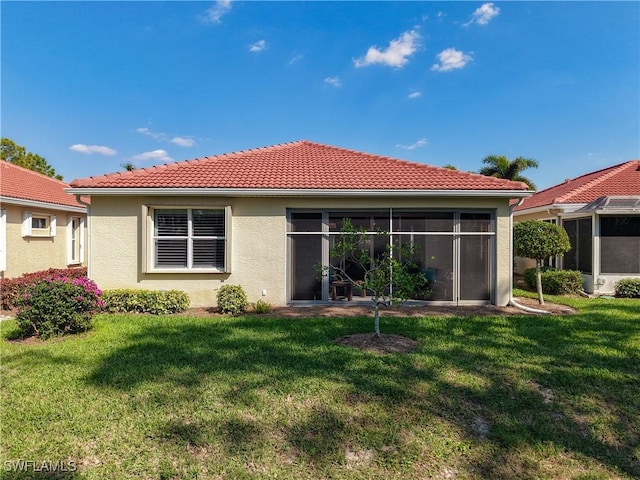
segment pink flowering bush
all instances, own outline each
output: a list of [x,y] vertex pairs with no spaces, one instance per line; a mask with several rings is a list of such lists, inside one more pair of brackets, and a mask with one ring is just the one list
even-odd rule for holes
[[87,267],[77,267],[77,268],[57,269],[52,268],[45,270],[34,272],[26,273],[19,277],[13,278],[0,278],[0,305],[2,309],[11,310],[17,306],[15,302],[25,291],[28,288],[35,284],[45,280],[50,280],[56,277],[62,276],[72,278],[87,276]]
[[102,307],[101,291],[94,282],[86,277],[77,277],[57,276],[31,285],[17,298],[15,303],[18,308],[16,319],[19,327],[25,336],[35,335],[44,338],[85,331],[90,329],[93,315]]

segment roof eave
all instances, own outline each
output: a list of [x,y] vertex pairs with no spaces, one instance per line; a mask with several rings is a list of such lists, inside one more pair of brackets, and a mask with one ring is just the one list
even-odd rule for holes
[[577,210],[585,206],[585,203],[565,204],[554,203],[535,207],[520,209],[514,211],[514,216],[526,215],[540,213],[549,213],[551,212],[558,215],[564,213],[572,213]]
[[48,209],[82,213],[86,213],[86,208],[81,206],[73,206],[55,203],[38,201],[4,196],[0,196],[0,203],[34,208],[44,208]]
[[125,196],[140,195],[159,195],[188,196],[199,195],[233,197],[322,197],[426,197],[444,196],[455,197],[489,197],[522,198],[531,196],[534,192],[530,190],[449,190],[395,189],[283,189],[251,188],[119,188],[107,187],[103,188],[83,187],[73,187],[64,190],[68,193],[76,195],[110,195]]

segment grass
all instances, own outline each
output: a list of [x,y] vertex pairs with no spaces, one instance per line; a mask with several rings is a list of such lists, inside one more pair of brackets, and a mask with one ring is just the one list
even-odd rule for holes
[[[406,478],[548,478],[599,479],[640,477],[640,300],[568,299],[545,296],[546,301],[570,303],[580,313],[562,317],[544,316],[382,319],[382,332],[405,335],[421,342],[418,350],[410,354],[377,355],[335,345],[334,338],[371,330],[371,318],[287,319],[112,315],[98,315],[93,332],[45,342],[17,343],[2,341],[0,466],[2,478],[126,479],[265,478],[317,479]],[[18,460],[72,462],[78,470],[57,475],[7,471]],[[0,326],[4,338],[15,335],[15,322],[5,320]]]

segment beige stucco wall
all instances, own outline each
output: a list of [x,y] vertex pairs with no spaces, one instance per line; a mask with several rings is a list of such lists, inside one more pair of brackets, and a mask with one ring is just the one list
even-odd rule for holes
[[[25,206],[2,203],[1,207],[6,213],[6,269],[0,273],[4,279],[18,277],[25,273],[35,272],[52,268],[63,268],[86,265],[86,247],[84,251],[84,260],[81,264],[67,265],[67,224],[72,216],[84,218],[86,223],[86,214],[39,207]],[[56,235],[52,237],[22,236],[22,221],[25,210],[34,214],[51,215],[56,215]],[[85,227],[84,231],[85,237],[85,246],[87,231]]]
[[[89,244],[89,274],[102,289],[124,288],[175,289],[188,292],[193,306],[215,305],[216,289],[225,284],[241,284],[245,290],[251,303],[261,299],[276,305],[284,305],[287,301],[287,265],[286,210],[293,208],[341,209],[362,208],[491,208],[497,211],[496,234],[496,254],[497,258],[495,304],[504,305],[509,301],[511,268],[509,211],[507,199],[421,199],[277,198],[155,197],[130,196],[92,196]],[[231,231],[231,273],[144,273],[146,233],[143,218],[145,206],[173,205],[198,206],[230,206],[232,210]]]

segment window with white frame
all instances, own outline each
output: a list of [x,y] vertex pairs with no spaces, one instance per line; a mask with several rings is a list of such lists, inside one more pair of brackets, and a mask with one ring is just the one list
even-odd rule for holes
[[166,270],[227,272],[227,237],[226,214],[227,208],[163,208],[152,209],[153,230],[152,235],[152,270],[159,271]]
[[52,237],[56,236],[56,216],[54,215],[30,212],[23,212],[22,231],[23,237]]
[[67,265],[76,265],[82,263],[84,255],[84,219],[79,216],[69,216],[67,223]]

